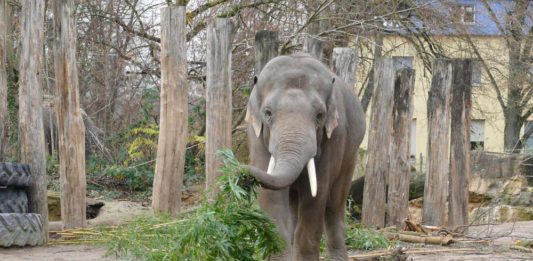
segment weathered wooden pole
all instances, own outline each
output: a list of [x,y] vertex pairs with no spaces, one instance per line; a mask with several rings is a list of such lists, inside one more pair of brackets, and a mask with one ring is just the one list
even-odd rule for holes
[[402,69],[396,72],[394,88],[394,97],[392,119],[392,140],[390,146],[390,163],[388,180],[387,213],[386,223],[388,227],[394,225],[399,229],[405,226],[404,220],[408,217],[409,185],[410,183],[410,154],[409,150],[410,146],[410,132],[412,120],[413,108],[413,98],[415,71],[411,69]]
[[4,155],[4,150],[7,144],[3,144],[8,140],[5,139],[7,128],[8,115],[7,98],[7,70],[6,72],[7,64],[6,52],[7,44],[7,5],[7,0],[0,0],[0,162],[3,161]]
[[469,179],[470,181],[470,128],[471,106],[471,96],[472,60],[453,60],[453,78],[451,94],[451,132],[450,155],[449,195],[448,210],[448,226],[454,227],[468,225]]
[[449,133],[450,119],[449,104],[452,79],[452,65],[451,61],[443,59],[438,59],[434,62],[432,80],[427,104],[428,118],[428,136],[426,177],[424,189],[423,208],[423,215],[422,220],[423,224],[440,226],[444,225],[445,217],[446,204],[448,193],[449,151]]
[[305,38],[304,42],[303,51],[308,53],[315,58],[322,61],[324,57],[323,56],[323,52],[325,43],[323,40],[313,37],[309,36]]
[[386,178],[388,175],[390,158],[389,157],[391,134],[391,120],[393,108],[394,82],[394,71],[392,59],[388,58],[377,60],[376,71],[374,81],[376,85],[372,99],[372,110],[371,114],[368,150],[365,177],[364,191],[362,211],[362,221],[364,225],[371,227],[384,227],[385,222]]
[[27,0],[23,0],[21,10],[21,40],[20,63],[19,94],[19,120],[21,151],[21,156],[22,162],[29,163],[34,181],[30,187],[28,192],[29,200],[29,212],[41,214],[43,229],[43,238],[46,240],[48,236],[48,218],[47,195],[46,168],[44,134],[42,116],[42,72],[44,20],[44,1]]
[[230,20],[226,18],[216,18],[209,23],[207,33],[207,82],[206,105],[206,149],[205,153],[206,171],[206,187],[209,192],[208,197],[212,200],[218,191],[216,181],[220,174],[218,170],[222,165],[222,160],[217,153],[218,150],[225,148],[231,148],[232,106],[231,63],[232,31],[232,24]]
[[269,61],[278,55],[279,40],[278,39],[278,33],[274,31],[262,30],[255,33],[255,75],[258,77],[262,69]]
[[337,75],[353,88],[355,87],[356,77],[356,73],[359,59],[357,55],[357,52],[355,48],[341,47],[337,47],[333,49],[332,57],[332,61],[333,69]]
[[186,6],[170,6],[162,9],[161,32],[161,73],[160,116],[160,128],[153,189],[152,204],[153,210],[157,213],[163,212],[173,215],[179,213],[181,204],[181,192],[183,179],[188,122],[188,93],[186,47]]
[[80,111],[80,104],[78,84],[78,76],[76,58],[76,25],[74,0],[55,0],[53,4],[55,37],[54,42],[56,101],[55,107],[56,111],[58,128],[58,147],[60,166],[61,204],[61,215],[63,228],[85,227],[86,223],[86,197],[85,154],[85,130]]

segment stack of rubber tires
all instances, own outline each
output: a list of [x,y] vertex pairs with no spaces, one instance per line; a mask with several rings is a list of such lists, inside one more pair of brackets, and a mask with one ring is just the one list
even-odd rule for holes
[[41,215],[32,213],[28,213],[28,201],[27,190],[33,181],[29,166],[28,164],[6,163],[0,163],[0,247],[21,246],[33,246],[43,244],[42,222]]

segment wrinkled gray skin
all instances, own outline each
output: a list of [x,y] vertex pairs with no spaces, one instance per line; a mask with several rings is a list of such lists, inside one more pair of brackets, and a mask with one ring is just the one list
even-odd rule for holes
[[[333,260],[347,260],[347,254],[344,238],[344,211],[356,158],[356,153],[365,133],[365,117],[361,106],[352,89],[319,61],[304,54],[289,56],[281,56],[272,60],[266,65],[258,78],[249,100],[246,120],[249,124],[248,133],[250,152],[250,162],[249,169],[262,185],[259,198],[260,206],[274,221],[287,244],[285,252],[271,260],[319,260],[319,243],[324,227],[326,231],[328,255]],[[311,157],[315,159],[318,188],[316,197],[312,198],[306,166]],[[276,165],[271,175],[266,173],[271,155],[275,158]]]

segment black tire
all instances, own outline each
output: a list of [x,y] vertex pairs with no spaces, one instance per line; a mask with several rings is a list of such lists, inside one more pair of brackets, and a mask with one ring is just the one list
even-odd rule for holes
[[29,187],[33,181],[29,166],[28,164],[8,163],[0,163],[0,186],[24,187]]
[[26,214],[10,213],[8,214],[0,214],[0,247],[21,246],[33,246],[40,245],[44,243],[42,222],[40,214]]
[[26,191],[21,189],[7,188],[4,189],[0,188],[0,213],[28,213],[28,199]]

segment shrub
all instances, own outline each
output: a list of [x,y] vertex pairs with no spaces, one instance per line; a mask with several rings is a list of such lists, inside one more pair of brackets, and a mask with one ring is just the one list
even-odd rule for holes
[[213,202],[205,200],[199,208],[192,214],[176,219],[167,216],[151,217],[143,217],[115,229],[103,228],[92,239],[103,240],[107,245],[110,252],[119,255],[131,255],[142,260],[262,260],[275,253],[281,251],[284,245],[273,222],[268,219],[255,203],[257,183],[248,173],[241,168],[231,151],[222,151],[225,164],[221,170],[223,174],[219,179],[218,184],[221,190]]

